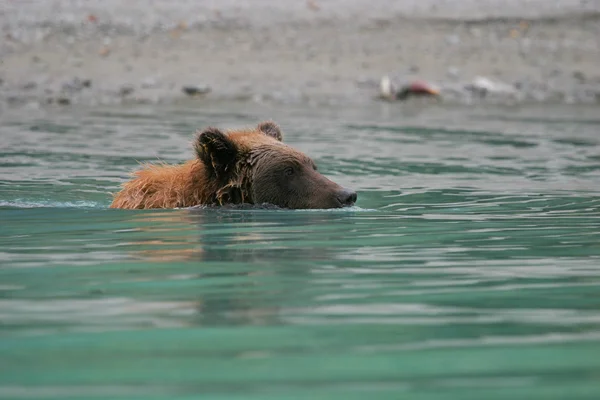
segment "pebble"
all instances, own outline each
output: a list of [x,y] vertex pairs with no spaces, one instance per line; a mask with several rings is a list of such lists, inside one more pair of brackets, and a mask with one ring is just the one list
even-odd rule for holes
[[6,97],[6,100],[8,104],[17,104],[22,101],[21,100],[19,96],[15,95],[10,95]]
[[59,97],[57,98],[56,99],[56,103],[60,105],[67,105],[71,104],[71,100],[69,98],[65,97]]
[[460,44],[461,41],[458,35],[447,35],[445,39],[447,44],[452,45],[456,45]]
[[449,78],[456,79],[459,77],[459,69],[456,67],[452,66],[447,68],[447,75]]
[[182,91],[186,94],[190,96],[194,96],[206,94],[210,92],[211,92],[211,88],[207,85],[187,85],[182,87]]
[[582,71],[578,71],[578,70],[573,72],[573,78],[577,80],[579,83],[583,83],[586,81],[586,77],[584,73]]
[[134,91],[134,86],[130,84],[123,84],[119,89],[119,95],[123,97],[127,96],[133,93]]
[[26,82],[26,83],[22,85],[22,89],[25,90],[32,90],[36,88],[37,87],[37,83],[32,81],[28,82]]
[[89,79],[83,79],[83,80],[76,77],[70,81],[63,83],[62,88],[63,91],[72,92],[76,92],[80,91],[85,88],[90,88],[91,86],[91,80]]
[[39,102],[35,101],[29,101],[25,106],[26,109],[35,110],[36,110],[40,109],[40,105]]
[[484,98],[488,94],[492,94],[507,95],[514,94],[516,91],[515,87],[505,83],[497,81],[493,81],[485,77],[478,76],[470,83],[465,86],[465,90],[466,89]]
[[550,77],[557,77],[561,75],[562,73],[563,72],[559,69],[555,69],[557,68],[550,70]]
[[141,88],[145,89],[156,88],[158,85],[158,83],[156,79],[150,78],[146,78],[148,79],[144,79],[141,83]]
[[475,27],[471,27],[469,30],[469,32],[472,36],[477,38],[481,37],[481,31],[480,29]]
[[107,46],[103,46],[98,52],[99,55],[103,57],[107,57],[110,53],[110,48]]

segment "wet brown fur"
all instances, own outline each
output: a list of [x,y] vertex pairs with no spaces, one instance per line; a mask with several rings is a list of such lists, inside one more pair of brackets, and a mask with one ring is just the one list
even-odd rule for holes
[[[123,184],[122,190],[114,196],[111,208],[134,209],[168,208],[187,207],[199,205],[220,205],[230,203],[253,203],[250,180],[254,163],[263,156],[267,156],[274,147],[283,158],[286,154],[291,158],[307,157],[305,155],[282,143],[279,128],[273,122],[262,122],[257,128],[228,131],[227,136],[235,143],[237,152],[236,161],[233,165],[234,170],[220,176],[213,173],[199,157],[179,165],[159,164],[145,164],[142,169],[133,173],[133,179]],[[201,134],[212,130],[218,132],[215,128],[209,128],[196,136],[194,147],[199,156],[207,153],[199,139]]]

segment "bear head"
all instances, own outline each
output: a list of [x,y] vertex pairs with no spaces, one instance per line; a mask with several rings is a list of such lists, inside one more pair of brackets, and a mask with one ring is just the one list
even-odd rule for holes
[[208,128],[198,133],[194,143],[194,147],[198,158],[203,163],[207,181],[216,189],[213,200],[217,204],[271,204],[279,207],[293,209],[319,209],[338,208],[353,205],[357,198],[356,192],[342,187],[328,179],[317,171],[315,163],[306,155],[282,143],[282,134],[280,129],[273,121],[261,122],[255,129],[224,132],[216,128]]

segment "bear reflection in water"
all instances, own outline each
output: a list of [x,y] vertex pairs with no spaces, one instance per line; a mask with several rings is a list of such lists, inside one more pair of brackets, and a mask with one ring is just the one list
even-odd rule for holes
[[[331,271],[331,266],[344,263],[337,255],[338,249],[328,243],[328,238],[337,239],[340,234],[332,235],[331,227],[352,220],[354,213],[340,210],[335,212],[276,210],[245,206],[205,207],[176,210],[160,210],[131,214],[129,222],[130,228],[122,232],[124,244],[121,248],[134,258],[145,261],[136,276],[177,285],[181,284],[183,298],[195,298],[195,316],[184,319],[186,324],[277,324],[287,312],[276,299],[285,298],[292,302],[310,292],[309,287],[331,277],[318,271]],[[297,242],[298,232],[310,232],[315,241],[303,244]],[[272,283],[295,281],[293,287]],[[148,261],[158,263],[152,268],[146,267]]]
[[[340,223],[340,219],[351,219],[354,213],[350,211],[328,212],[294,211],[277,208],[273,206],[244,206],[218,206],[195,207],[177,210],[158,210],[130,215],[131,228],[123,231],[125,236],[122,247],[130,256],[152,262],[188,261],[205,263],[214,262],[267,262],[271,260],[297,262],[307,259],[308,253],[311,260],[329,260],[336,255],[328,251],[327,238],[331,233],[329,228]],[[318,231],[323,227],[323,236],[313,238],[323,246],[306,248],[297,245],[298,232]]]
[[196,158],[181,165],[147,165],[141,170],[134,173],[134,178],[123,185],[123,189],[115,195],[111,208],[140,209],[188,207],[202,205],[251,204],[272,204],[282,208],[299,209],[325,209],[352,206],[357,200],[356,192],[339,186],[318,172],[315,164],[308,156],[282,143],[282,134],[279,127],[273,122],[267,121],[252,129],[234,130],[225,133],[216,128],[208,128],[198,134],[194,142]]

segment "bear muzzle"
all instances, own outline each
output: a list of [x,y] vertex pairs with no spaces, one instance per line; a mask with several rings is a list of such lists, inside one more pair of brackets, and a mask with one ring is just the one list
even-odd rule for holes
[[354,191],[350,189],[343,188],[336,194],[336,198],[339,202],[342,208],[343,207],[349,207],[354,205],[357,200],[357,193]]

